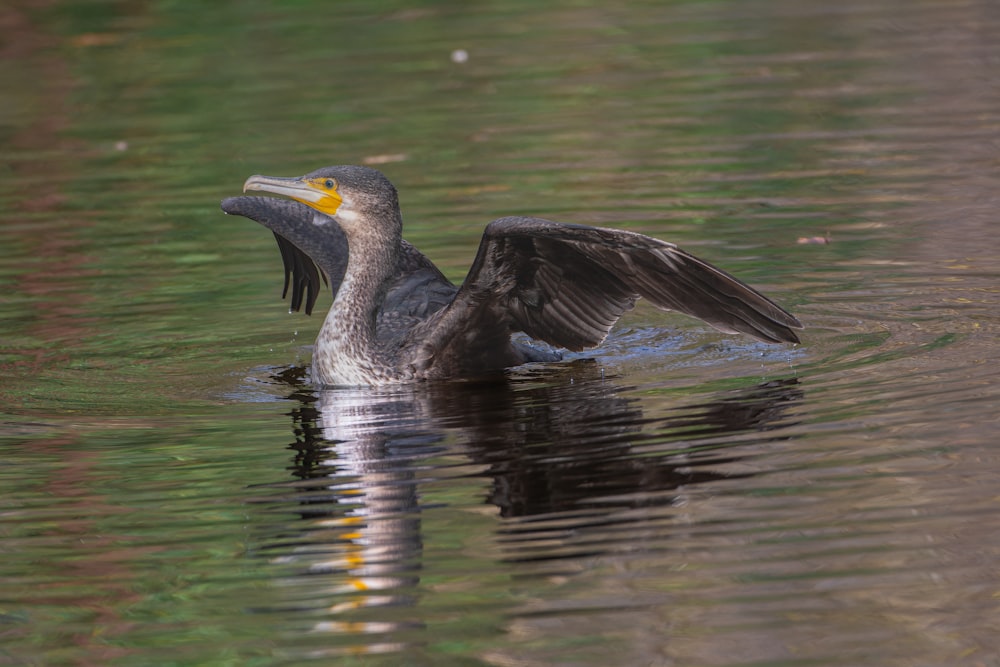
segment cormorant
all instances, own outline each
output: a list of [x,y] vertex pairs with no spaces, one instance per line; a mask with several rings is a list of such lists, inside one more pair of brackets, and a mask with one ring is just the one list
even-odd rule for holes
[[285,267],[285,296],[291,288],[291,310],[312,311],[321,278],[330,284],[335,297],[317,338],[313,354],[313,381],[323,385],[377,385],[485,374],[532,361],[552,361],[560,356],[510,339],[517,331],[556,347],[577,351],[600,344],[619,317],[642,296],[660,308],[694,316],[727,333],[743,333],[765,342],[799,342],[794,330],[803,325],[777,304],[729,274],[667,242],[632,232],[524,217],[501,217],[488,225],[469,273],[461,286],[453,285],[424,255],[402,238],[402,220],[395,187],[377,170],[359,166],[325,167],[294,179],[253,175],[244,183],[244,191],[262,191],[290,197],[293,201],[265,197],[239,196],[222,201],[224,212],[249,217],[274,231]]

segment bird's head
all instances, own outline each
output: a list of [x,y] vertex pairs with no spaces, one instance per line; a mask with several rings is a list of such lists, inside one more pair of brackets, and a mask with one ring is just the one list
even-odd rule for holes
[[[315,170],[302,176],[289,178],[254,175],[246,180],[243,190],[268,192],[289,197],[306,205],[336,220],[348,235],[377,225],[380,231],[398,231],[401,224],[396,189],[382,173],[370,168],[358,166],[332,166]],[[395,227],[395,230],[386,230],[385,226]]]

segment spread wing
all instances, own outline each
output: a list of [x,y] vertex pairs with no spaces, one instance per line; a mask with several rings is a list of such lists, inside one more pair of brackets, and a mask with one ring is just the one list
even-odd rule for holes
[[[304,306],[306,314],[311,314],[321,288],[321,282],[328,283],[334,294],[338,291],[346,270],[349,249],[345,234],[335,222],[324,225],[322,236],[312,234],[315,211],[307,206],[292,200],[255,196],[239,196],[226,199],[220,204],[224,212],[249,218],[271,229],[277,242],[284,268],[283,299],[291,293],[290,310],[297,311]],[[426,318],[451,301],[458,288],[448,281],[428,259],[408,242],[402,241],[396,272],[383,303],[381,317],[393,335],[418,321]],[[306,249],[301,248],[287,238],[294,230]],[[316,260],[321,257],[323,269],[318,268]]]
[[311,226],[314,213],[309,207],[294,201],[269,197],[241,196],[224,199],[220,207],[225,213],[249,218],[271,229],[277,242],[284,268],[283,299],[291,292],[290,310],[297,311],[304,305],[306,314],[311,314],[320,290],[320,282],[329,283],[336,293],[347,267],[348,249],[346,238],[339,228],[329,230],[331,240],[324,243],[326,254],[332,259],[327,272],[321,272],[312,258],[282,234],[282,230],[296,228],[307,228]]
[[[744,333],[766,342],[799,342],[793,329],[803,327],[798,320],[775,303],[727,273],[667,242],[632,232],[559,223],[534,218],[514,217],[498,219],[487,227],[472,268],[451,305],[438,316],[435,329],[443,334],[455,331],[483,331],[506,327],[560,347],[577,350],[599,344],[620,316],[641,296],[659,307],[696,317],[727,333]],[[446,347],[450,344],[443,339],[431,344]]]

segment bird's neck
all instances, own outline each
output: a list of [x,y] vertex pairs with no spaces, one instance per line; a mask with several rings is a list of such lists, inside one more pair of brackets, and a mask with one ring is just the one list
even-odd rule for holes
[[394,274],[401,242],[401,238],[357,239],[348,237],[349,255],[345,274],[318,336],[313,355],[313,379],[324,385],[371,385],[383,383],[394,373],[389,360],[380,349],[377,341],[376,320],[387,290],[389,280]]

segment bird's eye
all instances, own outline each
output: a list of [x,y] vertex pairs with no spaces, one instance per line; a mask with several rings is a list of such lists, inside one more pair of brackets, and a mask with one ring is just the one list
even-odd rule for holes
[[324,184],[327,189],[333,189],[336,185],[336,181],[333,179],[326,179],[325,183]]

